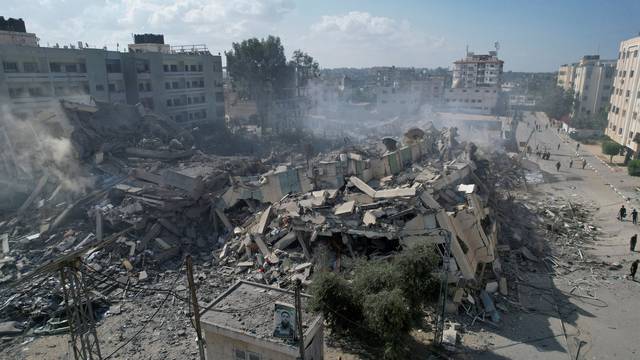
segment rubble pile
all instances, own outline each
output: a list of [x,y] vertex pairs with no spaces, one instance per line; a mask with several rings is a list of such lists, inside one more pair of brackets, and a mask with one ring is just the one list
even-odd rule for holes
[[[237,280],[249,280],[287,288],[297,279],[308,286],[315,271],[345,271],[353,258],[389,258],[404,246],[418,242],[434,244],[443,254],[449,253],[450,303],[459,305],[466,290],[489,310],[492,296],[475,292],[483,286],[482,270],[499,267],[496,251],[498,224],[488,204],[490,194],[476,174],[475,146],[456,141],[457,129],[410,129],[402,141],[387,138],[359,146],[352,145],[314,158],[290,155],[291,163],[277,163],[276,157],[258,161],[248,158],[224,158],[206,155],[192,148],[190,133],[181,131],[165,119],[131,108],[91,107],[65,103],[64,107],[72,127],[71,138],[93,180],[87,192],[75,193],[66,190],[54,174],[43,173],[18,209],[0,220],[0,237],[4,257],[0,261],[0,283],[29,287],[32,271],[65,255],[81,258],[80,270],[100,319],[139,307],[158,306],[167,293],[177,307],[189,298],[181,269],[183,256],[190,253],[196,261],[196,281],[204,303]],[[43,286],[16,293],[15,287],[0,288],[0,322],[17,321],[24,330],[42,325],[42,334],[59,332],[65,327],[63,295],[55,274],[41,274]],[[129,311],[128,321],[135,324],[138,314]]]

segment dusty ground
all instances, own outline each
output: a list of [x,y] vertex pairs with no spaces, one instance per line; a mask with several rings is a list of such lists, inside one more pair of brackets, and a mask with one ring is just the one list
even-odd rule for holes
[[[551,148],[551,161],[546,161],[531,157],[546,175],[544,184],[529,186],[529,192],[517,194],[524,200],[537,202],[542,206],[551,200],[564,199],[589,205],[593,211],[591,225],[598,227],[600,234],[594,243],[582,245],[585,261],[569,265],[576,270],[558,275],[541,266],[525,273],[523,282],[537,286],[519,286],[521,303],[532,309],[531,313],[515,312],[507,314],[503,326],[499,329],[477,327],[464,336],[461,358],[491,359],[636,359],[640,357],[640,343],[636,340],[640,315],[636,309],[639,284],[626,278],[630,263],[640,255],[630,252],[628,242],[631,235],[640,229],[629,221],[621,222],[616,219],[616,212],[623,203],[629,208],[640,207],[636,188],[640,185],[640,179],[626,176],[626,169],[608,166],[597,146],[582,146],[577,153],[575,142],[559,136],[554,128],[533,135],[532,144]],[[527,138],[532,128],[521,123],[518,132],[519,141]],[[615,270],[605,264],[620,263],[623,269]],[[581,168],[582,158],[589,162],[585,170]],[[556,172],[555,164],[559,160],[563,166]],[[574,168],[568,168],[568,162],[574,158]],[[538,113],[537,121],[545,123],[542,115]],[[526,120],[533,124],[533,117],[527,116]]]

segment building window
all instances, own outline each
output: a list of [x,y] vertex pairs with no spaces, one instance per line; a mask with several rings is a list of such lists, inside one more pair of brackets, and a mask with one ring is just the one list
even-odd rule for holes
[[109,92],[115,92],[116,90],[116,85],[111,83],[110,84],[109,82],[108,87]]
[[630,90],[627,90],[626,93],[625,97],[630,97]]
[[171,64],[173,65],[170,65],[171,72],[177,72],[178,70],[178,68],[176,64]]
[[171,84],[169,82],[165,82],[165,89],[171,89]]
[[191,71],[193,72],[197,71],[197,66],[195,65],[191,65]]
[[631,70],[629,74],[629,76],[631,79],[634,75],[634,70]]
[[33,97],[41,97],[45,96],[42,88],[38,87],[33,87],[35,88],[29,88],[28,91],[29,95]]
[[5,72],[18,72],[18,63],[16,62],[3,62],[4,73]]
[[202,64],[198,64],[198,71],[201,72],[203,71],[203,66]]
[[107,73],[120,73],[122,72],[121,67],[121,63],[119,59],[107,59],[106,62],[106,67]]
[[163,66],[163,71],[165,72],[169,72],[170,68],[169,70],[169,65],[165,64]]
[[24,94],[24,89],[22,88],[9,88],[9,97],[11,98],[15,98],[22,97]]
[[105,85],[99,84],[95,86],[97,92],[98,91],[104,91],[104,86]]
[[34,62],[27,62],[23,63],[23,68],[24,72],[31,73],[35,73],[39,72],[38,68],[38,64]]
[[177,82],[172,82],[172,88],[174,89],[178,89],[179,87],[179,83]]
[[172,105],[172,101],[171,99],[167,99],[166,101],[166,105],[167,107],[171,107]]
[[138,60],[137,60],[135,66],[136,64],[136,72],[139,73],[147,73],[151,70],[149,70],[149,65],[148,61]]

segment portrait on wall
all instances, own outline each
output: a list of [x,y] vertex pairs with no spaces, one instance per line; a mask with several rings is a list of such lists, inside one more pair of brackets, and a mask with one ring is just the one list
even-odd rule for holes
[[288,304],[280,303],[276,303],[274,313],[274,335],[275,337],[292,339],[295,338],[296,332],[296,325],[295,310],[294,306]]

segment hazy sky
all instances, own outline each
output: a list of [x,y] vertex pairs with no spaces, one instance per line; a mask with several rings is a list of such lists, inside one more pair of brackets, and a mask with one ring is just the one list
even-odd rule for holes
[[206,44],[213,53],[222,53],[230,48],[232,42],[251,37],[264,37],[270,34],[281,36],[288,56],[297,48],[307,51],[319,61],[322,67],[364,67],[382,65],[429,67],[449,67],[452,61],[464,55],[465,47],[476,52],[492,51],[494,42],[500,41],[500,57],[505,60],[505,70],[522,71],[556,71],[559,64],[576,61],[581,55],[598,53],[604,58],[615,58],[620,40],[635,36],[640,30],[640,0],[407,0],[403,1],[325,0],[42,0],[18,1],[0,0],[1,16],[24,18],[28,31],[35,32],[41,40],[41,45],[88,43],[92,46],[115,48],[118,43],[121,49],[133,41],[131,34],[148,32],[165,34],[165,41],[173,45],[188,44]]

